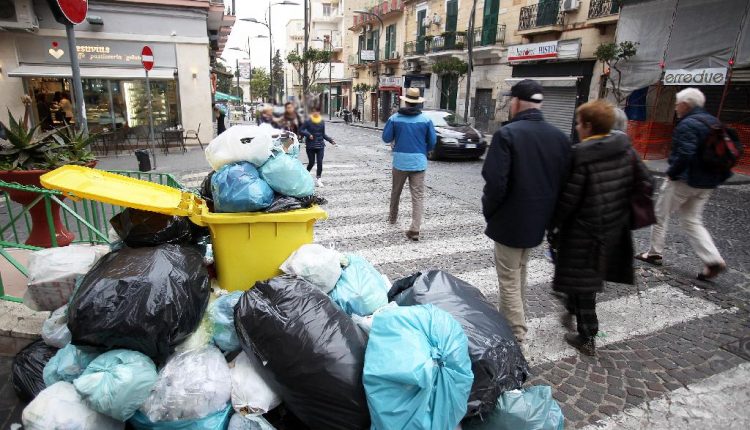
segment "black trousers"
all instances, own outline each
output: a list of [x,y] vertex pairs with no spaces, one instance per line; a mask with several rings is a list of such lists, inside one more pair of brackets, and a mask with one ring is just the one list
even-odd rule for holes
[[307,170],[310,172],[317,161],[317,166],[316,175],[318,179],[322,176],[324,152],[325,148],[311,148],[307,147],[306,150],[308,161]]
[[568,312],[576,316],[577,328],[578,333],[584,337],[595,337],[598,332],[598,320],[596,312],[596,293],[590,293],[588,294],[568,294],[566,305]]

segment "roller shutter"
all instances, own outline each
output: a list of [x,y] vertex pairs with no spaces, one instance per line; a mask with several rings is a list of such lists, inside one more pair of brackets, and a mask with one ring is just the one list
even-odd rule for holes
[[542,106],[542,110],[546,121],[558,128],[567,135],[571,134],[574,124],[574,118],[576,105],[577,91],[576,87],[544,87],[544,101]]

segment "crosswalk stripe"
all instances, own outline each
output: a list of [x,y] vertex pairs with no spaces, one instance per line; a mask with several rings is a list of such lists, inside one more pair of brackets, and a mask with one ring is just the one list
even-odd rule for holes
[[[688,296],[675,288],[665,284],[644,291],[597,304],[596,311],[599,319],[600,331],[607,336],[597,337],[597,347],[620,342],[633,337],[656,332],[677,324],[723,312],[736,312],[736,309],[726,310],[708,301]],[[528,331],[527,335],[528,345],[528,353],[526,357],[533,366],[546,362],[556,361],[569,356],[577,355],[577,351],[564,341],[564,335],[567,331],[561,324],[558,313],[527,321]]]
[[[342,240],[371,235],[381,234],[400,229],[399,225],[393,226],[382,220],[376,222],[355,224],[339,226],[332,228],[327,228],[315,229],[315,241]],[[424,230],[431,229],[435,229],[448,226],[455,228],[475,225],[479,226],[484,223],[484,219],[480,216],[476,214],[453,214],[427,218],[424,222],[422,227]]]
[[[388,205],[389,199],[382,199],[372,198],[369,205],[348,204],[344,206],[337,207],[330,204],[324,207],[329,212],[329,218],[340,217],[350,217],[368,215],[372,215],[381,219],[385,219],[384,215],[388,215]],[[439,204],[434,204],[431,199],[425,199],[425,207],[427,213],[434,213],[440,211],[460,211],[470,213],[466,207],[454,202],[444,201],[440,201]],[[402,207],[401,210],[404,215],[410,214],[411,207]],[[342,199],[341,201],[347,202]]]
[[650,401],[637,407],[628,409],[621,413],[585,427],[584,430],[598,430],[621,429],[628,430],[680,428],[692,428],[743,429],[750,428],[750,416],[745,409],[736,406],[750,404],[750,391],[747,387],[747,382],[750,378],[750,363],[743,363],[729,370],[711,376],[699,382],[694,383],[667,393],[662,397]]
[[[455,276],[478,288],[486,294],[487,291],[495,291],[498,287],[498,280],[495,266],[474,271],[455,274]],[[527,284],[530,286],[551,282],[554,271],[554,265],[546,259],[540,258],[534,258],[529,261],[527,268]]]
[[376,265],[394,262],[400,262],[443,255],[452,254],[459,252],[469,252],[490,249],[491,241],[484,235],[475,235],[445,239],[438,238],[421,242],[414,242],[359,250],[358,254],[370,261],[372,264]]

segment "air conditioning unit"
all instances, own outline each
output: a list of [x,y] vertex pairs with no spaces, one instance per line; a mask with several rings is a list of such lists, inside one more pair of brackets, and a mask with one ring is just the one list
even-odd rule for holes
[[39,27],[37,18],[33,8],[33,0],[0,0],[0,28],[9,29],[20,29],[30,31],[36,31]]
[[439,25],[441,22],[441,16],[437,14],[434,14],[432,18],[432,23],[436,25]]
[[391,75],[395,74],[394,68],[390,67],[386,67],[384,71],[384,74],[387,75]]
[[580,5],[580,0],[563,0],[562,9],[562,10],[566,12],[571,11],[578,10]]

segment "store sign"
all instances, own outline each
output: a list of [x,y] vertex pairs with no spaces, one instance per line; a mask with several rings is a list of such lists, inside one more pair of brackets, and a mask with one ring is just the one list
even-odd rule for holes
[[403,77],[385,76],[380,76],[380,80],[379,85],[382,87],[402,87]]
[[366,61],[375,61],[375,51],[373,50],[364,50],[360,51],[360,56],[361,60]]
[[662,82],[666,85],[724,85],[726,81],[727,68],[703,68],[701,69],[693,69],[689,70],[681,69],[667,69]]
[[[76,50],[79,62],[82,66],[120,66],[141,67],[141,51],[143,47],[143,42],[115,41],[78,38]],[[19,56],[19,62],[27,64],[70,65],[69,52],[64,48],[66,38],[44,37],[18,37],[16,44]],[[176,68],[175,44],[161,43],[150,44],[154,57],[159,59],[159,67]]]
[[508,49],[508,61],[512,62],[551,59],[558,58],[558,41],[551,41],[549,42],[545,42],[510,46]]

